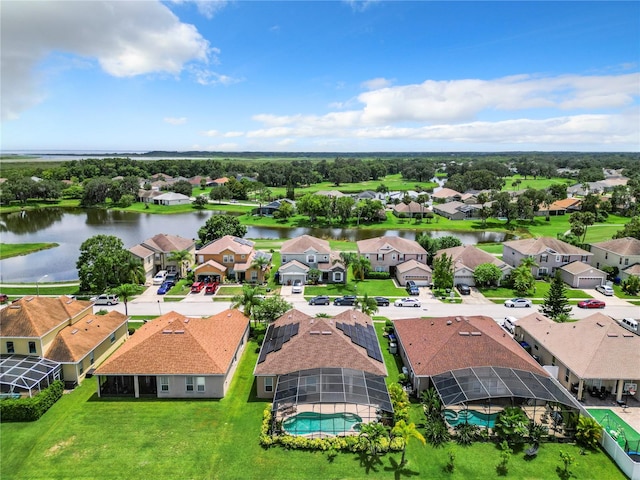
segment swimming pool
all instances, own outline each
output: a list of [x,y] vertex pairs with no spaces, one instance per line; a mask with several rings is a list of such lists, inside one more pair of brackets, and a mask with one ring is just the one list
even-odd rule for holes
[[312,412],[302,412],[283,421],[283,429],[288,433],[294,435],[304,435],[316,433],[338,434],[351,431],[355,425],[362,422],[362,418],[356,414],[350,413],[342,413],[324,414]]
[[495,420],[498,414],[496,413],[487,414],[473,410],[462,410],[458,412],[454,410],[446,409],[444,413],[445,420],[453,427],[454,427],[460,424],[467,423],[489,428],[493,428],[495,424]]

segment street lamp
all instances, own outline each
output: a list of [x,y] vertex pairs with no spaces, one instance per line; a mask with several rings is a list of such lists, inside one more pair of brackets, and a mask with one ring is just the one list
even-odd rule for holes
[[37,295],[39,298],[39,283],[47,277],[48,277],[48,274],[45,274],[45,275],[38,279],[36,282]]

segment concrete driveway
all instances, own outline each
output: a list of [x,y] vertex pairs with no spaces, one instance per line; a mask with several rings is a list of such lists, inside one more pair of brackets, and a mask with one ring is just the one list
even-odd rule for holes
[[593,298],[604,301],[607,306],[628,306],[633,305],[626,300],[613,296],[606,296],[599,292],[594,289],[582,289],[585,293],[589,295]]
[[476,287],[470,287],[471,291],[470,295],[461,296],[463,304],[493,304],[493,302],[485,297]]

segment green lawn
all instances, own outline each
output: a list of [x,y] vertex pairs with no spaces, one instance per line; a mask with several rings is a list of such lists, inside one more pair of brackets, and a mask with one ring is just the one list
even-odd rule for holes
[[[529,188],[533,188],[537,190],[549,188],[548,187],[553,184],[566,184],[569,186],[574,185],[577,181],[559,177],[550,179],[544,178],[539,178],[535,179],[529,175],[526,180],[522,175],[512,175],[514,176],[505,177],[505,185],[502,189],[502,191],[515,191],[524,190]],[[521,183],[515,186],[511,184],[519,179]]]
[[57,243],[34,243],[16,244],[0,243],[0,260],[16,256],[29,254],[38,251],[53,248],[60,245]]
[[354,295],[362,296],[366,293],[370,296],[403,297],[407,295],[406,289],[396,287],[393,280],[388,280],[366,280],[358,282],[348,281],[346,285],[342,284],[332,284],[316,286],[306,286],[304,290],[305,296],[327,295],[331,296]]
[[243,288],[242,286],[220,286],[216,293],[216,295],[223,296],[233,296],[242,294]]
[[[496,287],[492,288],[478,288],[484,296],[491,299],[504,299],[518,297],[518,296],[512,289],[503,287]],[[535,298],[544,298],[548,293],[550,287],[550,283],[543,281],[536,281],[535,294],[528,296]],[[592,298],[587,294],[581,290],[566,288],[566,295],[568,299],[577,299]],[[496,303],[502,303],[500,301]]]
[[78,295],[78,286],[48,286],[48,284],[40,284],[37,288],[35,284],[25,284],[25,286],[15,287],[1,286],[1,292],[11,296],[40,295]]
[[[378,463],[366,468],[360,455],[341,453],[331,463],[323,453],[289,450],[277,447],[264,450],[258,442],[262,413],[267,403],[256,398],[252,372],[257,358],[256,343],[249,342],[227,395],[223,400],[98,399],[96,395],[96,378],[86,379],[81,387],[63,397],[38,422],[0,424],[2,477],[7,480],[40,479],[128,479],[132,478],[249,480],[256,479],[382,479],[411,477],[422,478],[481,479],[496,478],[495,467],[499,460],[499,451],[494,443],[480,443],[464,448],[453,444],[437,449],[414,442],[408,444],[406,457],[409,462],[401,472],[395,468],[400,459],[400,453],[383,455]],[[529,479],[556,479],[555,469],[560,463],[559,451],[567,451],[578,460],[572,469],[577,479],[616,480],[625,478],[608,457],[600,451],[581,456],[574,444],[542,444],[537,459],[526,461],[521,450],[513,454],[509,464],[509,478]],[[450,475],[442,472],[450,450],[456,452],[455,472]],[[413,403],[411,419],[419,422],[424,419],[419,405]],[[390,364],[389,369],[393,376],[398,368]]]

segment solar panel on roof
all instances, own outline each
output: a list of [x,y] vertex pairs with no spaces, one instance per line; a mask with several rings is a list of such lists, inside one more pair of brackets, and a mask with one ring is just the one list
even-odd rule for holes
[[282,347],[282,345],[284,341],[284,337],[279,337],[275,340],[275,344],[273,348],[273,351],[279,351]]
[[336,324],[335,324],[337,329],[342,330],[343,330],[343,324],[340,322],[336,322]]
[[293,328],[292,331],[291,336],[297,335],[299,330],[299,323],[295,323]]

